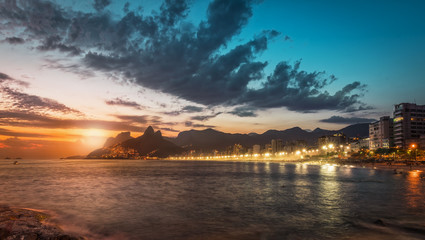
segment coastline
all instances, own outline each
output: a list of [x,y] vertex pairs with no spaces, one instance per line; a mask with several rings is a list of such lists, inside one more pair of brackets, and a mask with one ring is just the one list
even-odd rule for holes
[[52,219],[50,215],[42,211],[24,208],[15,208],[4,205],[0,205],[0,239],[4,239],[8,240],[19,239],[42,240],[52,239],[69,240],[86,240],[86,238],[67,233],[58,226]]
[[220,159],[181,159],[169,158],[167,159],[161,159],[159,160],[176,161],[194,161],[205,162],[209,161],[228,162],[251,162],[274,163],[302,164],[315,165],[320,165],[318,166],[327,165],[333,165],[342,167],[359,168],[367,168],[373,170],[383,170],[392,171],[396,170],[409,171],[414,171],[425,172],[425,164],[415,165],[408,165],[402,162],[397,162],[399,163],[389,165],[389,164],[381,162],[359,161],[349,160],[345,160],[335,159],[337,160],[329,159],[319,159],[311,160],[313,159],[297,160],[269,159],[230,159],[226,160]]

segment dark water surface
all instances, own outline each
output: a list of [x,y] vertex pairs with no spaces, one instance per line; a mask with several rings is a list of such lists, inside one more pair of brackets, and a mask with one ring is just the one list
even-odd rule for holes
[[[21,165],[13,165],[11,160],[0,160],[0,204],[17,207],[47,210],[55,215],[65,230],[78,232],[94,239],[425,239],[425,180],[423,172],[406,172],[402,174],[394,174],[390,171],[332,166],[251,162],[210,162],[119,160],[20,160]],[[380,218],[385,225],[373,223]]]

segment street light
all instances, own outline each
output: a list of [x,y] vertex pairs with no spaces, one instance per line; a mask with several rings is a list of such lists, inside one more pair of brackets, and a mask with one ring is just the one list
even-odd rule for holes
[[416,152],[417,146],[414,142],[412,145],[411,143],[411,147],[414,152],[415,156],[414,161],[415,159],[415,164],[416,162]]

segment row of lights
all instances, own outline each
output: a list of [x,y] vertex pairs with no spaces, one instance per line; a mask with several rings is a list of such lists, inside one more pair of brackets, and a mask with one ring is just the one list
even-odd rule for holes
[[269,153],[259,154],[232,155],[216,156],[193,157],[179,157],[176,159],[183,159],[187,160],[194,159],[207,159],[205,160],[212,159],[225,159],[234,158],[232,159],[247,158],[252,157],[257,158],[263,156],[269,158],[269,157],[278,156],[292,155],[311,154],[318,153],[320,149],[313,150],[309,150],[303,149],[292,153],[286,152],[281,152],[274,154]]

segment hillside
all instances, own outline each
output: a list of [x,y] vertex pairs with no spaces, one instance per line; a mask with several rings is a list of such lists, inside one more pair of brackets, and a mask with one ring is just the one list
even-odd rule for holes
[[285,142],[283,143],[298,140],[303,140],[307,142],[307,144],[312,145],[316,144],[318,138],[322,136],[342,132],[349,137],[364,137],[368,136],[368,124],[356,124],[337,130],[326,130],[318,128],[313,131],[307,131],[297,127],[284,130],[269,130],[261,134],[234,134],[221,132],[213,129],[181,131],[175,139],[171,139],[169,140],[180,146],[191,149],[201,149],[208,150],[217,149],[219,150],[235,144],[241,144],[242,146],[249,147],[255,144],[259,144],[263,145],[269,143],[273,139],[281,139]]
[[[87,158],[142,158],[153,157],[164,158],[173,155],[178,154],[183,152],[183,149],[171,142],[164,139],[160,131],[154,132],[153,128],[150,125],[145,131],[143,135],[136,138],[131,138],[129,133],[120,133],[117,137],[113,138],[109,138],[106,142],[103,148],[97,149],[92,152],[88,154]],[[121,139],[126,139],[113,145],[110,144],[115,141],[119,141]]]

